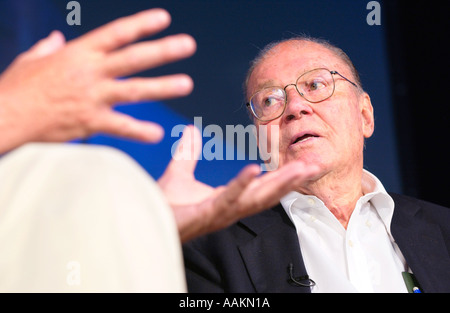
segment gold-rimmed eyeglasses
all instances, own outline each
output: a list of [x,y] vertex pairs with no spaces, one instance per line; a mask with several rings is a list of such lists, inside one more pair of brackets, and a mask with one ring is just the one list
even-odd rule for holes
[[287,99],[286,88],[289,86],[294,86],[299,94],[307,101],[313,103],[317,103],[325,100],[329,98],[333,95],[335,88],[335,84],[334,75],[338,75],[356,87],[357,85],[336,71],[331,71],[325,68],[317,68],[304,73],[297,79],[295,84],[287,84],[284,88],[275,86],[271,87],[266,87],[254,93],[247,104],[246,104],[256,118],[261,121],[266,122],[276,119],[282,115],[286,108]]

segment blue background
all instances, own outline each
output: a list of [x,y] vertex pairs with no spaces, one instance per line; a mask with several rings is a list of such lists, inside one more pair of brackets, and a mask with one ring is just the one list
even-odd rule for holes
[[[368,1],[342,0],[303,1],[295,0],[206,0],[124,1],[102,0],[78,1],[81,6],[81,26],[69,26],[66,21],[68,0],[13,1],[0,0],[0,70],[4,70],[17,54],[27,49],[38,40],[46,36],[54,29],[60,29],[69,40],[116,18],[154,7],[163,7],[172,14],[172,24],[168,29],[153,38],[183,32],[194,36],[198,45],[198,51],[192,58],[139,74],[151,76],[182,72],[189,74],[194,79],[195,89],[189,97],[161,102],[152,102],[121,106],[116,109],[139,118],[159,122],[165,129],[166,135],[163,141],[156,145],[144,144],[101,135],[86,139],[85,142],[114,146],[126,152],[136,160],[156,179],[160,176],[170,159],[171,146],[180,138],[169,136],[174,125],[193,123],[194,117],[202,117],[203,126],[215,123],[225,129],[226,125],[248,125],[249,121],[243,103],[242,85],[249,62],[265,44],[297,34],[305,34],[329,40],[347,52],[360,73],[364,89],[370,94],[375,111],[376,125],[374,136],[366,141],[365,168],[379,177],[389,191],[404,192],[405,181],[399,162],[397,116],[393,104],[391,73],[387,33],[387,22],[383,13],[380,26],[369,26],[365,20],[369,12],[366,8]],[[253,161],[215,161],[200,160],[196,172],[197,178],[214,186],[227,183],[246,164]],[[378,1],[383,7],[385,2]],[[205,137],[204,142],[211,138]]]

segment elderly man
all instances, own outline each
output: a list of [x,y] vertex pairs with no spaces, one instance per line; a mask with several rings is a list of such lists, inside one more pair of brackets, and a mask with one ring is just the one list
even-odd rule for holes
[[[85,137],[98,132],[149,142],[160,141],[164,132],[159,124],[135,119],[111,109],[116,103],[163,99],[188,95],[194,86],[190,76],[181,74],[147,78],[118,78],[188,57],[194,53],[197,45],[191,36],[184,34],[173,35],[154,40],[133,42],[143,37],[158,33],[169,26],[172,17],[164,9],[151,9],[115,20],[67,43],[61,32],[55,31],[18,57],[0,76],[0,130],[3,136],[0,145],[0,214],[0,292],[114,292],[185,291],[185,285],[180,242],[228,226],[240,218],[268,208],[315,168],[293,163],[278,171],[259,177],[259,166],[251,165],[242,170],[229,184],[216,190],[194,180],[192,160],[174,158],[157,184],[133,159],[115,149],[88,145],[56,144],[62,141]],[[195,136],[183,135],[183,142],[189,149]],[[191,153],[180,145],[176,153]],[[191,134],[189,126],[184,134]]]
[[280,199],[280,203],[271,209],[247,218],[228,228],[185,244],[184,250],[189,292],[450,292],[450,210],[404,196],[387,193],[379,180],[372,174],[363,169],[364,140],[372,135],[374,128],[373,110],[369,96],[364,92],[357,72],[347,55],[340,49],[320,40],[302,37],[287,40],[267,46],[255,60],[249,71],[246,82],[246,98],[256,126],[265,125],[278,128],[279,137],[267,137],[268,147],[275,141],[279,148],[276,158],[281,169],[294,161],[316,169],[301,179],[293,190]]

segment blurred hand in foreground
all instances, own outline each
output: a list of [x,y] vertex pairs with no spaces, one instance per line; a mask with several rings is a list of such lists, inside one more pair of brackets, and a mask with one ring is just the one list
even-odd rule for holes
[[158,142],[163,136],[163,128],[155,123],[137,120],[127,115],[113,111],[112,106],[119,103],[166,99],[188,95],[193,89],[192,79],[184,74],[180,74],[148,78],[139,78],[117,79],[191,56],[196,51],[196,43],[191,36],[184,34],[171,35],[157,40],[132,43],[146,36],[153,35],[168,27],[171,20],[169,13],[162,9],[152,9],[113,21],[67,43],[63,35],[58,31],[53,31],[48,37],[41,40],[27,51],[19,55],[0,77],[0,129],[2,133],[2,140],[0,144],[0,154],[31,141],[65,141],[88,136],[99,132],[147,142]]

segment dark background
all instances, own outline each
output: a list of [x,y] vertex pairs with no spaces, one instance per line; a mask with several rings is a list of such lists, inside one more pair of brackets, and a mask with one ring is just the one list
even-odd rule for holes
[[437,203],[450,206],[448,178],[450,174],[449,152],[448,148],[450,135],[449,98],[449,85],[448,72],[450,68],[448,43],[450,26],[448,20],[448,4],[444,2],[428,1],[383,1],[383,9],[386,17],[387,41],[391,78],[394,83],[391,89],[393,101],[398,141],[398,147],[404,192]]
[[[242,101],[242,84],[249,62],[266,43],[299,34],[305,34],[329,40],[346,51],[359,70],[365,90],[370,94],[375,111],[376,127],[374,136],[367,141],[365,155],[365,168],[379,177],[388,191],[404,193],[450,207],[446,179],[450,174],[446,151],[450,129],[447,105],[449,60],[446,42],[450,33],[443,2],[403,1],[390,0],[377,2],[381,5],[381,25],[368,26],[366,18],[370,11],[366,7],[369,1],[357,0],[333,0],[313,1],[291,0],[166,0],[162,1],[140,0],[81,0],[81,26],[69,26],[66,21],[68,0],[0,0],[0,70],[4,70],[17,54],[27,49],[35,42],[58,28],[70,39],[121,16],[128,15],[147,8],[163,7],[172,14],[172,25],[156,37],[182,32],[192,34],[197,39],[198,51],[192,58],[140,74],[150,76],[179,72],[186,72],[195,80],[195,91],[186,98],[161,102],[117,107],[120,111],[161,123],[167,132],[165,138],[159,145],[148,145],[100,135],[89,138],[84,142],[114,146],[132,155],[155,179],[160,176],[170,159],[170,149],[179,138],[170,134],[175,125],[192,123],[195,117],[201,117],[203,126],[214,124],[225,130],[226,125],[245,125],[249,123]],[[226,183],[250,160],[236,161],[200,160],[195,174],[200,180],[215,186]],[[212,138],[204,137],[204,143]]]

